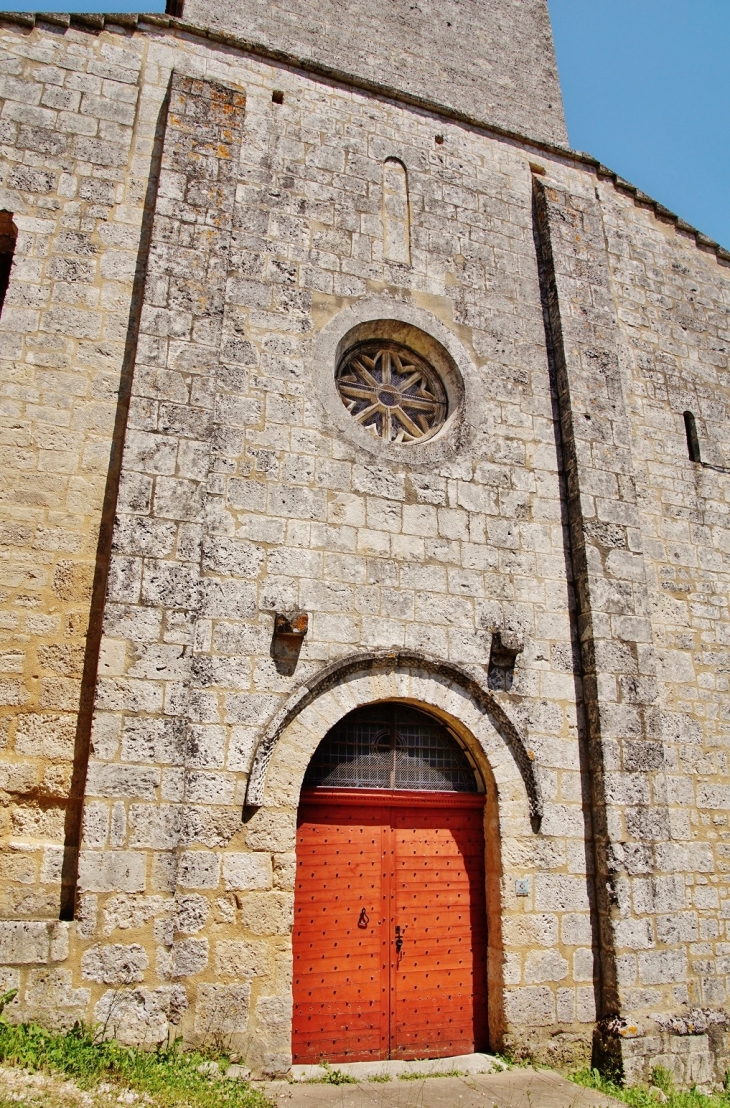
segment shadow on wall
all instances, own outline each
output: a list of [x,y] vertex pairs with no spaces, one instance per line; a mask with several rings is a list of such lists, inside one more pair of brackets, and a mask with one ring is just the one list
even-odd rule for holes
[[[584,658],[581,651],[581,599],[576,583],[581,577],[580,553],[574,544],[576,507],[570,497],[569,474],[573,411],[561,375],[565,357],[563,345],[551,242],[542,204],[542,183],[533,171],[533,232],[544,325],[559,478],[562,533],[569,603],[573,677],[575,692],[584,836],[593,958],[593,990],[597,1020],[610,1020],[617,1008],[615,988],[609,1001],[606,995],[605,984],[607,978],[615,983],[615,957],[610,926],[602,926],[598,911],[609,912],[607,884],[599,905],[597,876],[605,872],[605,858],[597,850],[593,810],[600,788],[592,765],[584,691]],[[597,1031],[594,1035],[592,1064],[599,1065],[605,1060],[602,1036]],[[583,534],[578,519],[578,533]],[[612,1069],[614,1059],[608,1059]]]
[[169,88],[156,121],[149,177],[140,234],[117,404],[98,540],[87,636],[84,657],[79,708],[74,746],[73,767],[64,827],[64,854],[61,879],[60,920],[73,920],[74,916],[83,805],[90,751],[93,713],[113,531],[136,352],[143,296],[169,101]]

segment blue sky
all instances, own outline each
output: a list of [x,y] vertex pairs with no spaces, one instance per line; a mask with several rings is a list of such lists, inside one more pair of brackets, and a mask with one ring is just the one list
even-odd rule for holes
[[[709,236],[730,248],[730,205],[728,198],[730,163],[730,0],[549,0],[571,146],[587,151]],[[164,11],[164,0],[72,0],[76,11]],[[0,1],[0,9],[19,9],[23,0]],[[26,11],[43,6],[30,3]]]
[[709,236],[730,249],[730,0],[548,0],[553,28],[571,146],[590,153]]

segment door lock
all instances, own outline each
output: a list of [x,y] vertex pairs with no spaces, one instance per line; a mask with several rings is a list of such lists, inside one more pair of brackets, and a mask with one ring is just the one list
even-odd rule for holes
[[404,936],[408,926],[405,926],[401,929],[400,925],[396,925],[395,930],[395,942],[396,954],[400,956],[404,942]]

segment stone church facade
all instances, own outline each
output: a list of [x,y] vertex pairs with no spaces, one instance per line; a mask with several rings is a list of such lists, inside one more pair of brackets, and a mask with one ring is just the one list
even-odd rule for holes
[[292,1061],[292,926],[295,908],[297,815],[304,774],[323,738],[355,709],[392,703],[417,708],[448,729],[483,784],[487,1010],[480,1033],[487,1046],[559,1064],[603,1059],[638,1080],[656,1063],[701,1086],[722,1080],[729,1057],[727,1002],[730,985],[729,428],[730,254],[587,155],[569,150],[545,0],[335,3],[186,0],[178,16],[0,15],[0,246],[10,271],[1,320],[0,723],[0,984],[19,990],[7,1013],[69,1027],[77,1019],[102,1022],[126,1042],[225,1043],[256,1073],[287,1073]]

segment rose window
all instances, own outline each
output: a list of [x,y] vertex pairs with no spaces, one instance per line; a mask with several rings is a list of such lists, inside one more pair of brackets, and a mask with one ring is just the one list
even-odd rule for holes
[[357,345],[346,353],[337,368],[336,383],[340,398],[354,420],[374,436],[386,442],[417,442],[432,436],[443,424],[447,415],[446,393],[438,374],[423,358],[405,346],[395,342],[368,341]]

